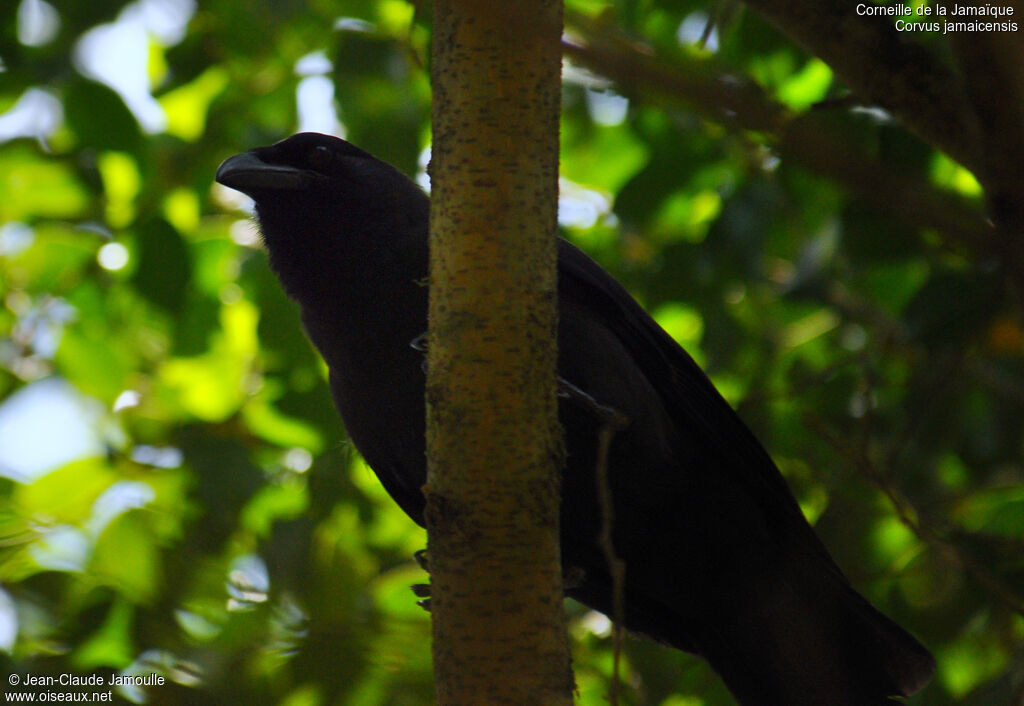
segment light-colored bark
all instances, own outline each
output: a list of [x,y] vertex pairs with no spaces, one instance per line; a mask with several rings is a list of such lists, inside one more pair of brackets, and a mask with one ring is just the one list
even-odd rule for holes
[[558,535],[559,475],[563,455],[556,396],[556,251],[561,1],[504,2],[435,0],[432,76],[434,91],[433,126],[430,299],[427,398],[427,518],[435,669],[438,704],[572,704],[572,680],[563,609]]

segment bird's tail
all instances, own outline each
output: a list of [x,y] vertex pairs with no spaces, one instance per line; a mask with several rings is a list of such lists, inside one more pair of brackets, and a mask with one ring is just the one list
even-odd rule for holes
[[715,626],[699,638],[699,648],[742,705],[767,706],[892,706],[891,696],[909,696],[922,688],[934,674],[935,660],[920,643],[855,592],[840,575],[818,576],[813,583],[796,589],[791,581],[779,580],[769,587],[759,586],[759,593],[732,610],[729,622]]

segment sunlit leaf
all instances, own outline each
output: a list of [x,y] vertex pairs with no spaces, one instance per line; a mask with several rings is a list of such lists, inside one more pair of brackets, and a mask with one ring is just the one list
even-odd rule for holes
[[3,147],[2,156],[4,167],[0,172],[0,222],[31,220],[41,217],[67,218],[84,215],[89,203],[89,195],[75,175],[70,164],[50,159],[43,159],[23,145],[9,145]]
[[140,177],[137,164],[130,155],[120,152],[108,152],[100,155],[97,165],[103,181],[106,200],[106,219],[112,228],[123,228],[133,221],[135,216],[134,202],[140,188]]
[[1024,536],[1024,485],[1015,485],[975,491],[963,499],[954,510],[953,517],[967,529],[973,531],[1004,535],[1012,539],[1021,540]]
[[[567,122],[562,129],[563,158],[562,171],[564,176],[582,185],[606,190],[613,194],[647,162],[648,149],[627,126],[588,128],[585,133],[576,122]],[[607,160],[607,154],[616,154],[615,160]]]
[[90,574],[98,581],[113,588],[133,602],[148,603],[159,593],[162,574],[158,549],[152,541],[144,514],[140,510],[123,515],[110,524],[99,537],[89,565]]
[[83,671],[91,671],[97,668],[104,667],[119,669],[126,667],[133,661],[134,649],[132,636],[133,616],[133,607],[128,601],[120,600],[114,603],[101,627],[85,640],[75,652],[72,659],[77,668]]
[[933,160],[931,175],[934,181],[941,186],[952,189],[964,196],[975,198],[982,196],[983,192],[982,187],[971,172],[954,162],[945,154],[936,151]]
[[222,331],[216,335],[209,353],[194,357],[173,359],[166,362],[160,370],[161,391],[173,396],[173,402],[186,412],[203,420],[216,421],[226,419],[240,407],[247,394],[245,386],[257,348],[255,333],[258,313],[248,302],[240,301],[232,305],[225,305],[221,311]]
[[827,64],[817,59],[812,59],[800,70],[779,87],[777,93],[780,99],[792,108],[797,110],[801,110],[824,98],[832,81],[832,71]]
[[301,515],[308,507],[307,489],[304,483],[296,482],[287,482],[263,487],[249,502],[242,515],[242,526],[259,536],[266,537],[275,521],[292,519]]
[[699,312],[692,307],[679,303],[673,303],[660,306],[654,313],[655,320],[699,363],[705,359],[700,347],[700,343],[704,327],[704,322]]
[[229,80],[227,72],[223,68],[212,67],[191,82],[161,96],[160,103],[167,114],[167,132],[187,141],[195,141],[201,137],[205,128],[206,118],[210,104],[224,88]]
[[174,190],[167,195],[164,202],[164,217],[178,232],[189,233],[196,230],[200,224],[200,205],[198,197],[194,190],[184,188]]
[[955,698],[961,698],[981,682],[997,673],[1006,666],[1009,657],[993,636],[974,631],[973,633],[960,637],[952,644],[942,649],[937,655],[940,666],[939,677]]
[[322,449],[323,441],[316,429],[301,420],[285,416],[266,400],[255,400],[244,406],[243,416],[248,426],[254,434],[266,440],[283,447],[296,446],[318,453]]
[[16,504],[26,516],[43,525],[50,525],[59,523],[84,524],[91,514],[93,504],[100,495],[117,480],[117,475],[104,459],[95,458],[72,463],[44,475],[30,484],[19,487],[15,494]]
[[62,336],[56,359],[67,379],[84,392],[111,403],[125,388],[138,360],[128,348],[125,342],[95,335],[108,332],[87,327],[71,326]]

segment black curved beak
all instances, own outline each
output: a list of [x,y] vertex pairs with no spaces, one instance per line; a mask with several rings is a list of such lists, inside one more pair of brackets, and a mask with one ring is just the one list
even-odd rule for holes
[[272,164],[264,161],[254,152],[247,152],[229,158],[222,163],[217,170],[215,180],[223,185],[251,196],[258,192],[282,190],[287,191],[304,190],[323,177],[314,172],[283,164]]

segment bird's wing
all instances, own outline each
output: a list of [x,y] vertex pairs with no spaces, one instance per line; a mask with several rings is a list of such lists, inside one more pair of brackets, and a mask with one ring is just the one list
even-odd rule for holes
[[614,278],[583,252],[565,240],[559,240],[559,296],[591,311],[620,340],[659,395],[677,425],[695,429],[721,459],[720,471],[733,474],[735,482],[746,489],[768,518],[779,527],[810,537],[817,550],[832,563],[824,547],[806,524],[799,507],[773,461],[753,434],[724,399],[694,360],[643,309]]

